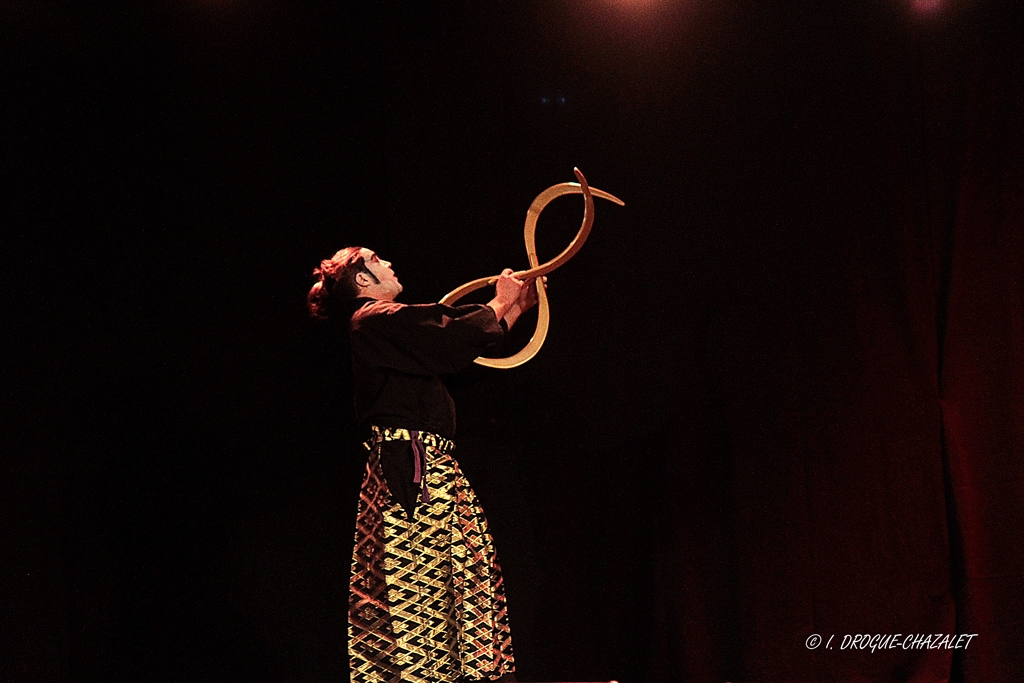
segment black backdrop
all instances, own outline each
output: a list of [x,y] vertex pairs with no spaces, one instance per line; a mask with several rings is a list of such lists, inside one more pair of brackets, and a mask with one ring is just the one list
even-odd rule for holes
[[[553,330],[539,358],[510,373],[473,368],[450,382],[459,407],[459,457],[489,512],[506,576],[521,679],[716,681],[1017,681],[1022,667],[1022,499],[1024,311],[1021,15],[1011,2],[693,3],[382,3],[374,12],[312,3],[170,0],[138,7],[2,2],[4,335],[18,352],[4,354],[2,649],[3,681],[345,681],[346,579],[361,462],[344,366],[331,330],[304,317],[303,300],[315,262],[346,243],[370,246],[393,261],[410,301],[430,301],[467,279],[525,265],[519,222],[533,195],[582,167],[592,184],[624,198],[625,209],[598,200],[595,231],[582,253],[551,278]],[[968,650],[841,651],[844,633],[978,633]],[[559,251],[579,224],[579,200],[561,199],[544,214],[541,255]],[[810,634],[837,635],[832,650],[806,648]]]

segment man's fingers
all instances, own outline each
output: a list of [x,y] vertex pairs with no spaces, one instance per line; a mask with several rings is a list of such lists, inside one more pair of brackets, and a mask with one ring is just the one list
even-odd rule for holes
[[501,277],[512,281],[522,286],[523,281],[519,279],[514,276],[515,271],[510,268],[506,268],[501,272]]

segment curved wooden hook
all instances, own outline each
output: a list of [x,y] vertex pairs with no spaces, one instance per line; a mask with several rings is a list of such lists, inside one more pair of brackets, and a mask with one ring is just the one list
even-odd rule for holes
[[[506,358],[476,358],[476,363],[487,367],[509,369],[523,364],[533,358],[539,351],[545,340],[550,321],[549,305],[542,277],[561,266],[577,253],[589,235],[594,219],[594,196],[609,200],[621,206],[625,205],[623,201],[611,194],[595,188],[590,188],[579,168],[573,168],[579,183],[563,183],[552,186],[540,193],[529,206],[524,227],[524,238],[530,269],[516,272],[515,276],[520,279],[536,278],[534,285],[537,289],[538,299],[538,321],[533,335],[527,345],[517,353]],[[535,232],[540,214],[547,205],[556,198],[568,194],[582,194],[585,202],[583,219],[580,229],[567,247],[558,256],[540,265],[536,250]],[[490,276],[468,282],[446,294],[439,302],[450,305],[472,292],[495,283],[499,276]]]

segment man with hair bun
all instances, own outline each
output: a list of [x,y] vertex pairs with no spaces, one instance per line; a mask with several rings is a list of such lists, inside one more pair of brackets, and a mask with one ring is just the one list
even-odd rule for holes
[[311,315],[323,319],[349,319],[357,420],[367,429],[369,455],[359,501],[349,607],[349,651],[352,683],[466,683],[472,681],[514,681],[514,665],[502,579],[487,521],[466,478],[452,456],[455,427],[454,403],[438,376],[459,371],[503,339],[520,315],[538,302],[532,281],[521,281],[507,268],[496,281],[494,298],[486,304],[451,306],[440,304],[406,305],[393,301],[403,290],[389,263],[364,247],[347,247],[321,263],[307,300]]

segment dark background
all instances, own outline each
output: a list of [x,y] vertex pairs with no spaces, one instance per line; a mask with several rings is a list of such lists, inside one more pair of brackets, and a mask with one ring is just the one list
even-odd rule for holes
[[[593,185],[624,198],[625,209],[597,199],[595,231],[579,256],[551,276],[552,333],[538,358],[511,372],[473,368],[450,382],[459,407],[459,458],[489,513],[505,572],[520,680],[1017,682],[1024,670],[1024,466],[1024,67],[1020,3],[940,0],[810,2],[542,1],[327,3],[225,0],[105,4],[0,0],[2,187],[3,372],[0,629],[0,681],[346,681],[347,568],[363,457],[352,421],[346,363],[330,328],[307,319],[303,302],[317,261],[348,243],[369,246],[394,262],[408,301],[431,301],[468,279],[525,266],[520,223],[533,196],[581,167]],[[977,633],[968,650],[841,651],[844,633]],[[582,210],[578,198],[558,200],[540,221],[541,258],[556,254],[574,234]],[[836,635],[832,650],[806,648],[809,634]]]

